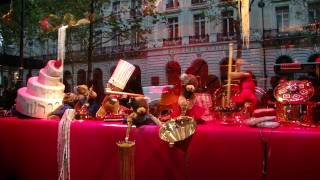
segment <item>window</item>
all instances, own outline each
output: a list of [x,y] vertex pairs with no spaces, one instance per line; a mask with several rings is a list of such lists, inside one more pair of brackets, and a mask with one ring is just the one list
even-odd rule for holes
[[87,84],[86,83],[86,71],[82,69],[80,69],[79,71],[78,69],[77,76],[77,85]]
[[139,30],[139,28],[137,27],[133,27],[131,33],[131,44],[134,45],[138,45],[141,41]]
[[120,18],[120,1],[115,1],[117,2],[113,2],[112,5],[112,12],[119,20]]
[[234,34],[234,24],[233,11],[224,11],[223,13],[222,11],[223,23],[223,36],[227,36],[227,37],[235,35]]
[[288,31],[289,23],[289,7],[287,6],[283,6],[285,7],[276,7],[276,16],[277,24],[277,28],[279,32],[283,32]]
[[311,3],[313,4],[309,4],[308,7],[308,13],[309,23],[315,23],[320,21],[320,3]]
[[194,28],[195,36],[197,37],[201,36],[201,37],[205,36],[205,19],[204,15],[194,15]]
[[168,0],[166,6],[166,8],[173,9],[174,8],[178,8],[179,6],[179,0]]
[[139,15],[140,15],[141,1],[142,0],[132,0],[131,3],[130,15],[133,17],[135,17]]
[[141,6],[141,0],[132,0],[131,3],[131,8],[140,8]]
[[94,32],[93,39],[94,37],[94,42],[98,43],[96,44],[99,45],[101,49],[102,45],[103,39],[103,34],[102,30],[97,30]]
[[172,18],[168,18],[168,37],[170,40],[177,39],[179,36],[179,30],[178,17],[174,17]]
[[113,46],[117,46],[121,45],[121,40],[122,42],[121,38],[121,34],[120,34],[118,29],[114,29],[112,30],[113,32],[114,37],[113,42]]

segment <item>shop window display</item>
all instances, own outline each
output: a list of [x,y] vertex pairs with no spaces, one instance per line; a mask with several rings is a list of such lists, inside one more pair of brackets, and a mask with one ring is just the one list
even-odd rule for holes
[[[183,154],[184,161],[176,160],[186,168],[176,167],[179,179],[181,168],[186,172],[184,178],[188,179],[189,166],[189,151],[193,157],[190,162],[197,160],[194,156],[204,153],[217,156],[212,149],[231,144],[211,144],[218,142],[215,136],[223,131],[231,135],[236,128],[236,139],[240,139],[249,134],[259,140],[259,147],[252,161],[261,163],[262,172],[261,176],[265,176],[270,157],[270,143],[264,132],[281,137],[281,131],[298,132],[302,129],[317,134],[319,126],[319,79],[320,75],[319,36],[319,4],[312,1],[303,3],[261,0],[258,7],[258,2],[243,0],[239,3],[228,1],[192,1],[133,1],[116,1],[106,4],[93,0],[85,14],[69,7],[70,12],[57,11],[57,15],[50,13],[37,20],[37,26],[43,34],[32,39],[29,29],[24,32],[27,36],[24,40],[32,42],[34,47],[43,47],[37,38],[44,38],[46,52],[58,50],[57,54],[37,54],[37,48],[33,48],[34,56],[43,59],[45,66],[28,74],[23,62],[13,67],[1,66],[1,76],[18,82],[27,82],[26,87],[19,87],[15,96],[15,105],[11,106],[8,102],[10,86],[13,82],[5,82],[1,77],[1,101],[0,116],[6,116],[0,123],[7,120],[7,116],[14,116],[18,119],[33,119],[29,122],[41,122],[58,123],[58,142],[59,174],[63,180],[80,172],[70,171],[74,166],[74,148],[80,141],[72,144],[77,137],[72,133],[80,133],[75,128],[91,128],[97,131],[87,135],[83,142],[95,135],[109,135],[104,144],[92,143],[93,148],[97,145],[103,148],[116,143],[113,138],[122,133],[123,139],[117,143],[119,149],[122,178],[136,172],[142,177],[141,169],[133,170],[134,162],[131,156],[142,158],[143,151],[148,158],[149,152],[140,145],[147,142],[151,148],[173,148],[165,151],[171,161]],[[16,17],[16,3],[3,8],[10,8],[1,15],[0,30],[4,27],[11,28],[10,24]],[[5,31],[1,31],[2,35],[1,46],[6,54],[14,50]],[[210,151],[198,152],[196,138],[205,140]],[[36,1],[25,2],[29,11],[33,9]],[[117,135],[107,131],[114,128],[118,130]],[[249,17],[242,14],[245,9],[249,9]],[[134,156],[133,147],[137,148],[139,156]],[[35,12],[44,12],[48,9],[44,8]],[[232,151],[226,153],[238,153],[231,147]],[[0,137],[0,143],[7,142]],[[141,165],[140,158],[135,165]],[[59,33],[64,28],[65,34]],[[274,146],[282,143],[277,141]],[[149,155],[153,158],[158,155]],[[173,155],[176,150],[180,151]]]

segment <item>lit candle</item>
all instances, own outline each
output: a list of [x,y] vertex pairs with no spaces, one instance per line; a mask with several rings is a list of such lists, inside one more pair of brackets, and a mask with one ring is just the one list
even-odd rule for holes
[[230,106],[230,99],[231,79],[232,66],[232,62],[233,48],[233,43],[229,43],[229,52],[228,67],[228,74],[227,89],[227,106]]
[[[61,26],[58,31],[58,41],[57,56],[57,60],[60,60],[62,65],[61,64],[62,72],[63,72],[64,63],[65,53],[65,46],[66,32],[66,28],[68,27],[66,24],[65,26]],[[63,81],[63,77],[62,75],[61,81]]]

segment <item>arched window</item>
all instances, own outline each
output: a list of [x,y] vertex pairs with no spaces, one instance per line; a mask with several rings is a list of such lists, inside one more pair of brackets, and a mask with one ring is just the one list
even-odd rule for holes
[[66,70],[67,71],[64,71],[63,75],[63,79],[68,79],[66,80],[72,79],[72,75],[70,71]]
[[320,54],[318,53],[310,55],[309,59],[308,57],[308,62],[320,62]]
[[78,69],[77,76],[77,85],[87,84],[86,83],[86,71],[82,69],[80,69],[79,71]]
[[283,55],[279,56],[276,60],[276,64],[287,63],[293,63],[293,61],[291,57],[287,55]]
[[99,68],[95,68],[93,72],[93,79],[101,79],[102,81],[103,77],[103,71]]
[[67,70],[68,71],[64,71],[63,76],[63,83],[65,86],[65,91],[63,92],[67,93],[72,91],[72,83],[73,85],[72,80],[72,76],[71,72]]
[[[293,63],[293,61],[291,57],[287,55],[283,55],[279,56],[276,60],[276,64],[289,63]],[[281,78],[284,78],[290,80],[290,79],[294,79],[294,75],[293,73],[289,74],[286,73],[276,72],[277,75],[281,76]]]
[[99,104],[101,103],[104,97],[104,90],[103,75],[103,71],[99,68],[95,68],[93,71],[93,77],[90,83],[89,82],[89,87],[90,87],[97,93],[97,97],[96,99]]
[[141,70],[139,66],[138,65],[134,65],[135,67],[135,69],[133,73],[127,83],[123,91],[125,92],[129,92],[134,93],[143,94],[142,88],[141,77]]
[[191,74],[197,77],[198,81],[198,91],[203,92],[203,91],[205,88],[206,83],[208,76],[208,63],[203,59],[199,58],[199,59],[194,60],[191,64],[187,69],[186,72],[187,74]]

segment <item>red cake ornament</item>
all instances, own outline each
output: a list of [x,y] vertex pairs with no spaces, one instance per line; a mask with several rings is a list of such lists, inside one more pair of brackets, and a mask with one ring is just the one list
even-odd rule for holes
[[62,63],[62,61],[60,60],[55,60],[54,65],[54,67],[58,69],[59,68],[61,67]]
[[48,17],[44,17],[42,18],[41,18],[39,22],[41,31],[45,32],[49,31],[49,30],[51,26],[49,23],[49,18]]

